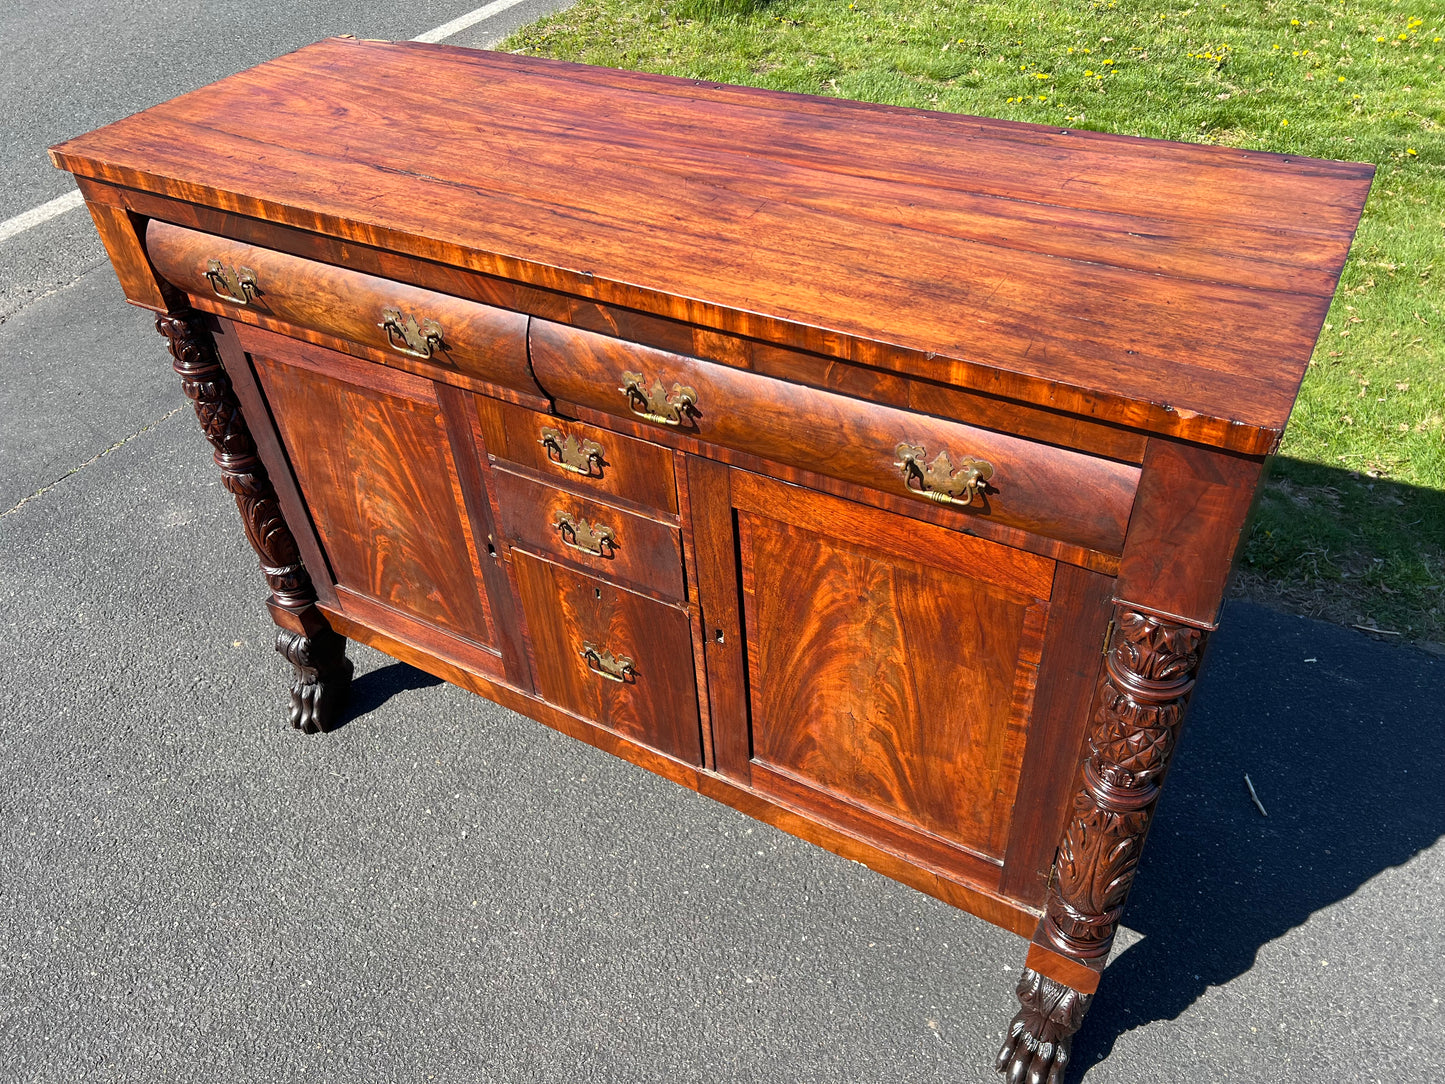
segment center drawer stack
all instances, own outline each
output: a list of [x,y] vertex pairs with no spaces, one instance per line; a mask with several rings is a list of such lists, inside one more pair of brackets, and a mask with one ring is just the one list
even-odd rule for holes
[[498,528],[507,549],[530,640],[530,660],[538,694],[553,704],[691,764],[701,764],[701,739],[689,612],[687,607],[678,500],[672,452],[660,446],[479,396],[475,405],[491,468]]

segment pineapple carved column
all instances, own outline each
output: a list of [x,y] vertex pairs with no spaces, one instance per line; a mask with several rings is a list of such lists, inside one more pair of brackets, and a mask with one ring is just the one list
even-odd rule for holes
[[1009,1084],[1062,1084],[1070,1055],[1072,1039],[1089,1007],[1122,914],[1195,680],[1206,632],[1118,604],[1106,664],[1069,819],[1056,859],[1055,876],[1017,993],[1022,1007],[1011,1023],[997,1061]]
[[270,589],[269,607],[280,628],[276,648],[296,668],[289,715],[290,725],[307,733],[332,729],[347,698],[353,668],[345,653],[346,640],[332,629],[315,605],[317,596],[252,437],[230,381],[198,313],[188,311],[156,316],[156,329],[167,339],[174,367],[214,453],[225,487],[234,497],[245,530]]

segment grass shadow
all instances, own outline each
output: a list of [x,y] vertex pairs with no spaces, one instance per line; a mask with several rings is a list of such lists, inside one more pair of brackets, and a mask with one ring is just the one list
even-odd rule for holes
[[1236,578],[1235,594],[1346,625],[1369,625],[1396,633],[1400,641],[1424,640],[1445,643],[1445,491],[1408,485],[1360,471],[1338,469],[1280,456],[1271,462],[1270,474],[1260,498]]

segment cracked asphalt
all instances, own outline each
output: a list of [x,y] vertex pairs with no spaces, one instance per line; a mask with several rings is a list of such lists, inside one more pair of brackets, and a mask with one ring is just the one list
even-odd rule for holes
[[[82,211],[0,244],[0,1082],[156,1081],[855,1082],[989,1081],[1025,948],[1020,939],[354,644],[357,673],[351,720],[332,736],[302,737],[284,726],[288,667],[275,655],[257,566],[148,315],[125,304]],[[1231,602],[1215,638],[1115,955],[1076,1046],[1072,1081],[1424,1082],[1445,1079],[1445,842],[1445,661],[1327,624]],[[4,119],[9,163],[0,219],[65,191],[35,148],[330,32],[409,37],[464,10],[447,4],[201,8],[143,19],[116,2],[87,8],[85,26],[59,4],[26,4],[1,50],[0,90],[34,116]],[[1247,771],[1269,816],[1260,816],[1242,782]],[[46,35],[75,40],[75,62]]]

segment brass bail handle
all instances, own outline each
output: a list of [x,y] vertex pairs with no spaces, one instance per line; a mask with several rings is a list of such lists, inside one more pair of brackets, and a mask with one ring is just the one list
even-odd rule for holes
[[551,427],[545,427],[540,430],[540,443],[545,449],[548,459],[561,470],[580,475],[599,478],[603,476],[605,453],[600,445],[590,440],[579,440],[572,434],[563,435],[561,431]]
[[560,536],[563,544],[574,550],[596,557],[611,559],[615,553],[616,538],[614,529],[606,525],[591,523],[580,517],[574,517],[566,512],[558,512],[554,525]]
[[956,467],[947,450],[941,450],[933,460],[925,465],[926,453],[925,447],[904,442],[897,445],[896,452],[899,460],[893,465],[900,470],[909,493],[940,503],[968,507],[984,497],[985,491],[996,470],[989,461],[965,456]]
[[420,325],[411,313],[402,313],[399,309],[387,307],[382,310],[382,320],[377,326],[383,329],[391,348],[400,353],[425,360],[430,359],[435,349],[444,347],[442,327],[435,320],[428,318],[422,320]]
[[250,304],[260,293],[255,272],[248,267],[235,268],[216,259],[209,259],[205,275],[215,296],[229,303],[245,306]]
[[589,641],[585,641],[580,652],[590,670],[603,679],[619,683],[636,682],[636,672],[630,657],[615,655],[611,652],[601,648]]
[[648,387],[644,374],[628,371],[622,374],[623,385],[618,389],[626,396],[629,408],[636,415],[647,420],[671,426],[681,426],[687,423],[691,416],[697,414],[697,393],[694,388],[675,383],[668,392],[659,378]]

